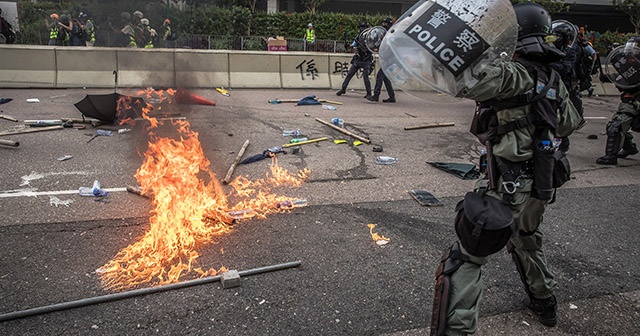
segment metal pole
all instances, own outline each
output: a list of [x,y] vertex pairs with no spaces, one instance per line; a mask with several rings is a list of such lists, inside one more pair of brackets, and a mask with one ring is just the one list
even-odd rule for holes
[[[188,287],[220,281],[221,275],[197,279],[155,287],[145,288],[83,299],[23,310],[0,315],[0,322],[59,311],[119,300],[176,289],[180,289]],[[257,274],[297,267],[301,265],[301,261],[295,261],[286,263],[250,269],[238,272],[240,276],[249,276]]]

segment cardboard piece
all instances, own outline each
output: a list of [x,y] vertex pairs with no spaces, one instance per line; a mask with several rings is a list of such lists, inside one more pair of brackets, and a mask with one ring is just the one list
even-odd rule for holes
[[283,36],[276,36],[276,38],[272,38],[270,37],[267,42],[268,42],[268,51],[287,51],[287,42],[284,38]]

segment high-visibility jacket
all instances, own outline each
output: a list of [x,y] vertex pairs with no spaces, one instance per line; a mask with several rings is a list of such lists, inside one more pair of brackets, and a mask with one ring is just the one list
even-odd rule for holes
[[313,29],[308,29],[307,27],[305,37],[306,41],[310,43],[315,41],[315,30]]
[[88,19],[85,24],[84,27],[84,33],[86,37],[85,38],[86,41],[95,42],[95,26],[92,20]]
[[59,30],[58,29],[57,24],[56,26],[55,24],[51,26],[50,31],[50,40],[54,40],[57,39]]

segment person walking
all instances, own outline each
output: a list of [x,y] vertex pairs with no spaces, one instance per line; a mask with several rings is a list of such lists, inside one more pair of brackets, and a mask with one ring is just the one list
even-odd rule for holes
[[[382,87],[383,82],[389,98],[383,100],[384,103],[396,103],[395,93],[391,82],[386,76],[382,69],[379,69],[376,78],[372,96],[367,96],[366,99],[370,101],[378,102]],[[393,23],[392,19],[387,17],[381,21],[381,26],[387,31],[390,29]]]
[[355,48],[356,52],[351,61],[351,65],[343,82],[340,90],[336,92],[337,97],[345,94],[349,83],[358,70],[362,69],[363,71],[362,75],[366,91],[365,98],[371,96],[371,85],[369,76],[372,68],[373,56],[371,51],[366,46],[363,33],[369,26],[366,21],[361,21],[358,25],[359,30],[358,34],[350,46]]
[[556,71],[548,65],[559,60],[565,55],[549,41],[551,29],[551,18],[546,8],[534,3],[526,2],[513,5],[519,27],[516,48],[511,60],[498,58],[481,70],[480,80],[464,93],[464,97],[478,102],[479,108],[475,114],[472,131],[487,148],[487,169],[476,184],[474,192],[468,193],[456,208],[455,228],[458,239],[445,253],[436,272],[437,283],[435,291],[431,329],[432,335],[466,335],[475,333],[483,287],[481,271],[491,256],[506,247],[516,265],[529,300],[528,308],[534,312],[543,326],[554,327],[557,322],[557,300],[554,293],[557,283],[543,251],[543,232],[541,226],[546,206],[555,198],[554,157],[557,153],[552,145],[555,135],[568,136],[576,129],[581,118],[570,100],[569,93]]
[[606,126],[606,131],[607,137],[605,149],[605,155],[597,159],[596,163],[602,165],[617,165],[619,158],[625,158],[631,155],[638,154],[638,150],[633,140],[633,136],[630,130],[640,131],[640,78],[637,60],[640,55],[640,48],[637,46],[640,41],[640,37],[633,37],[624,46],[620,46],[612,50],[607,58],[605,69],[615,68],[616,74],[608,76],[609,80],[613,83],[620,92],[620,102],[616,111]]

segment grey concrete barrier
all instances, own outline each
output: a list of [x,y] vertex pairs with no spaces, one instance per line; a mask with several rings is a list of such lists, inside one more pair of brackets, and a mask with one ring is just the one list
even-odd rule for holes
[[118,87],[175,87],[174,49],[141,49],[119,48],[116,53],[117,57]]
[[117,59],[117,48],[88,48],[66,47],[59,47],[54,49],[56,56],[56,72],[57,76],[55,86],[62,88],[93,87],[115,87],[115,76],[114,71],[118,70]]
[[229,87],[230,76],[229,75],[229,53],[226,51],[212,50],[176,50],[174,59],[175,65],[175,87],[195,87],[199,88],[222,87]]
[[229,86],[233,88],[282,88],[282,84],[280,62],[280,53],[269,52],[245,51],[228,51],[229,55]]
[[56,87],[56,77],[57,73],[56,68],[56,56],[54,48],[43,46],[33,46],[11,45],[0,44],[0,87],[47,87],[51,88]]

